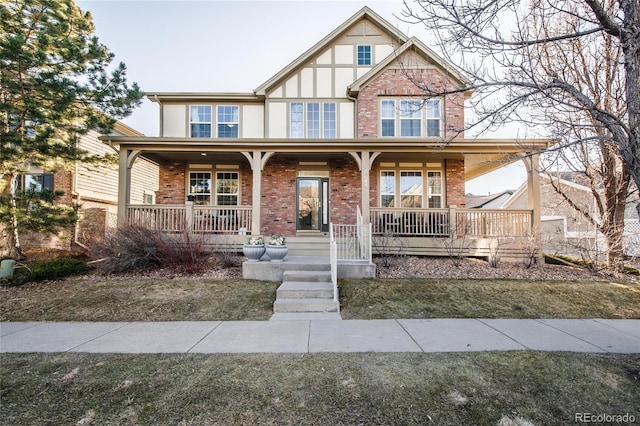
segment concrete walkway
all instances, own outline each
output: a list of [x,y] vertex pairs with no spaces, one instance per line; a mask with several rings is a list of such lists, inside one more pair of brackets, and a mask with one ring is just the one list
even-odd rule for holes
[[566,320],[548,319],[427,319],[421,320],[327,320],[180,322],[0,322],[0,352],[172,353],[313,353],[336,352],[437,352],[530,350],[607,353],[640,353],[640,320],[570,319]]

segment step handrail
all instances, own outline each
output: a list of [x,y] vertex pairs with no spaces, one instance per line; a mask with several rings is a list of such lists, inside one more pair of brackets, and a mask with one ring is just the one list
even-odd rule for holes
[[329,229],[330,235],[330,257],[331,279],[333,287],[333,300],[338,303],[338,297],[337,274],[337,244],[334,237],[333,229],[333,225],[331,222]]

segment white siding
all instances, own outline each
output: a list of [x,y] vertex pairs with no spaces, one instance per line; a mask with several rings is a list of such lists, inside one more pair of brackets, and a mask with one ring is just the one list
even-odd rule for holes
[[299,75],[295,74],[286,82],[286,96],[289,98],[298,97],[298,76]]
[[169,137],[183,137],[188,136],[187,131],[187,105],[163,105],[162,109],[163,113],[163,121],[162,136]]
[[354,65],[354,45],[336,45],[334,49],[335,49],[335,64],[343,64]]
[[287,103],[283,102],[270,102],[269,105],[269,138],[287,138]]
[[327,65],[332,63],[332,49],[329,49],[323,53],[317,58],[316,63],[319,64],[323,65]]
[[131,173],[131,194],[130,203],[135,204],[141,204],[145,202],[145,195],[149,194],[153,194],[154,204],[156,201],[156,193],[159,189],[159,168],[157,164],[140,157],[139,157],[133,162]]
[[301,97],[310,98],[314,96],[314,68],[304,68],[301,72]]
[[354,125],[354,103],[350,102],[342,102],[339,106],[339,138],[345,139],[346,138],[355,138]]
[[282,98],[283,96],[283,90],[282,86],[280,86],[275,89],[269,94],[269,97],[278,98]]
[[316,79],[317,89],[317,97],[333,97],[332,88],[332,69],[328,68],[318,68],[316,71],[317,75]]
[[353,68],[336,68],[335,71],[335,92],[334,92],[336,96],[346,96],[347,86],[354,82],[354,75]]
[[375,45],[375,49],[374,58],[376,64],[382,61],[388,56],[393,53],[393,46],[391,45],[386,44],[382,45]]
[[264,138],[264,107],[261,105],[256,106],[252,105],[244,105],[242,108],[242,134],[244,138]]
[[[102,201],[111,202],[117,202],[117,192],[118,180],[117,163],[115,162],[90,165],[78,163],[76,170],[76,190],[81,198],[89,198]],[[116,154],[112,148],[98,140],[98,132],[92,131],[80,137],[79,147],[95,155]]]

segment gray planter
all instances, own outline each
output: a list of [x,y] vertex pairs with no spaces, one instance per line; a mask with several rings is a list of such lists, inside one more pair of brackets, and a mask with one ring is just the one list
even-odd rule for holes
[[267,256],[270,258],[271,262],[282,262],[284,258],[288,252],[288,248],[286,245],[278,246],[267,244],[266,249]]
[[255,262],[260,261],[266,250],[264,245],[249,245],[245,244],[243,247],[243,252],[244,254],[250,262]]

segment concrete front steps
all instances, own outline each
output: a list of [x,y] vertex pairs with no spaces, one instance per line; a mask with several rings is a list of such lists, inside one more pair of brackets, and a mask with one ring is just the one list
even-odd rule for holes
[[286,270],[283,275],[283,282],[277,290],[277,296],[274,305],[274,313],[271,320],[300,320],[341,319],[339,312],[339,302],[333,300],[333,286],[331,282],[331,272],[324,270]]

